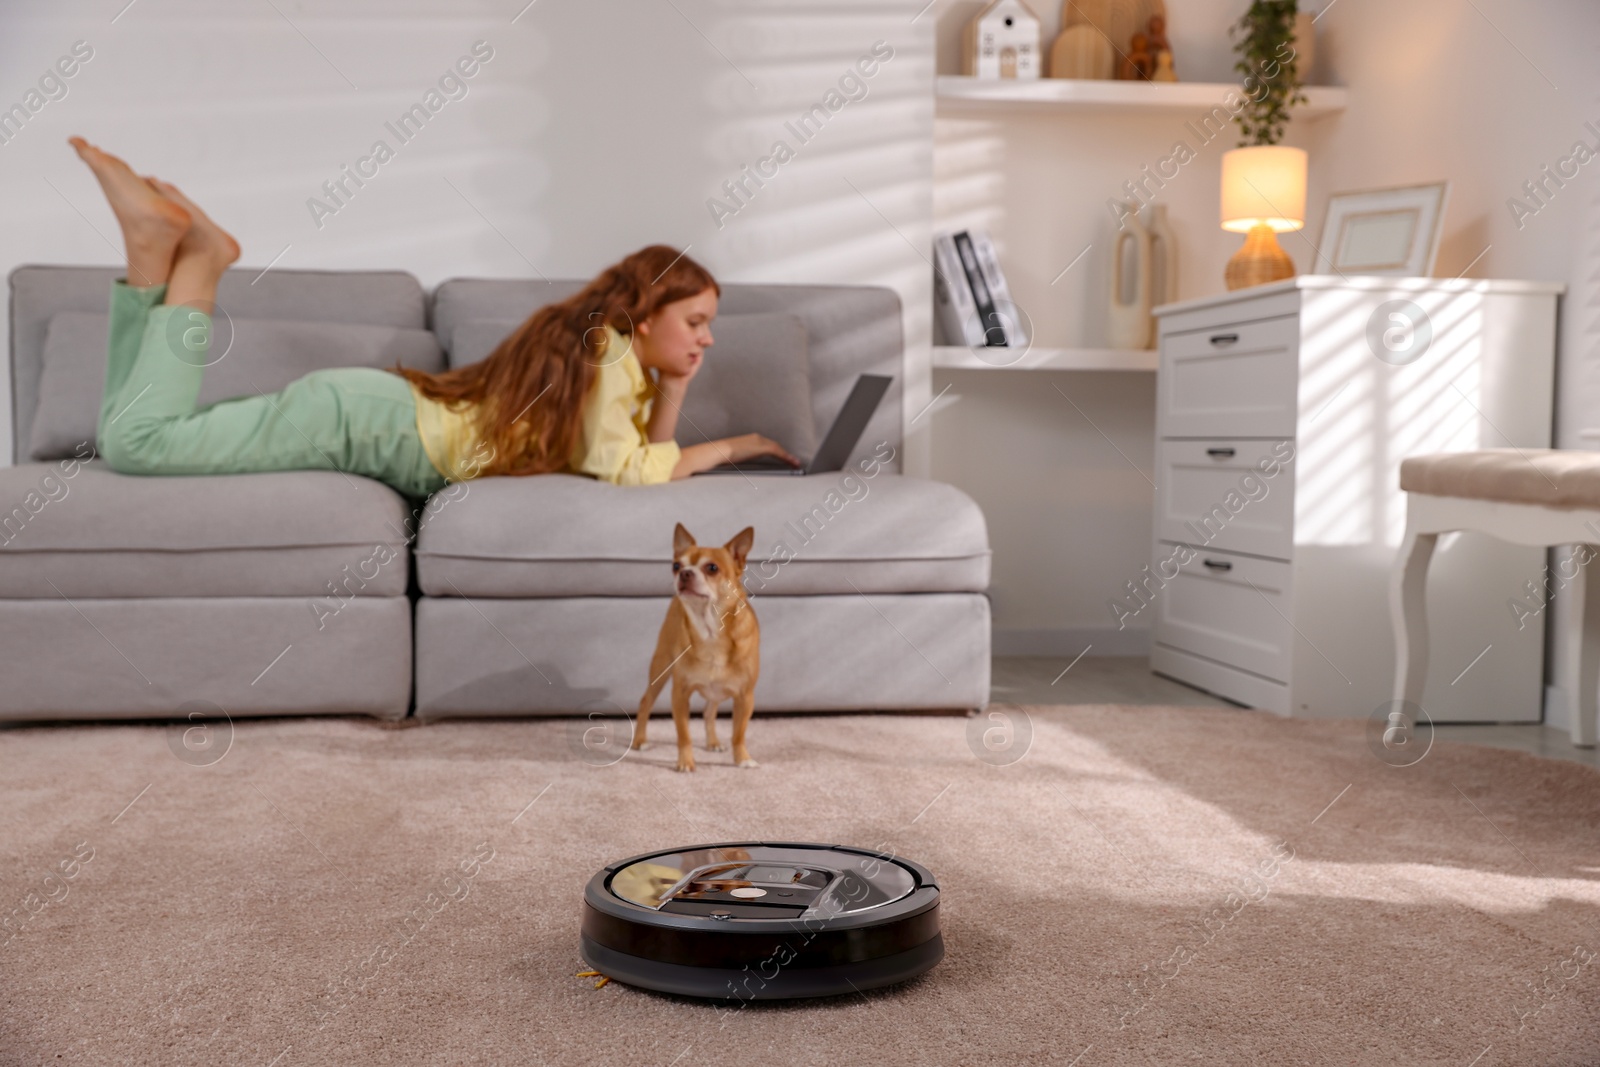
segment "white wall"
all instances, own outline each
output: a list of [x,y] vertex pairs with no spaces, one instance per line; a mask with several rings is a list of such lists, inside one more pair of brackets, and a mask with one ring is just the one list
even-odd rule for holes
[[[1591,374],[1597,242],[1584,223],[1586,200],[1594,199],[1599,160],[1519,231],[1504,203],[1544,162],[1554,163],[1579,137],[1594,145],[1582,122],[1597,119],[1594,54],[1600,6],[1577,0],[1532,5],[1502,0],[1419,0],[1403,5],[1320,0],[1313,82],[1347,85],[1351,104],[1341,116],[1291,123],[1286,141],[1311,151],[1307,230],[1281,239],[1302,273],[1311,272],[1328,193],[1448,178],[1453,183],[1437,274],[1562,280],[1584,289],[1566,302],[1562,325],[1560,443],[1574,447],[1581,427],[1600,427],[1600,387]],[[1071,656],[1093,641],[1097,652],[1137,652],[1148,646],[1147,630],[1117,631],[1106,603],[1148,561],[1153,391],[1148,376],[1054,372],[936,372],[934,389],[952,388],[935,414],[934,474],[964,487],[984,503],[996,555],[994,597],[997,649]],[[1024,114],[935,121],[935,228],[982,225],[996,235],[1018,303],[1032,316],[1038,344],[1067,346],[1102,345],[1113,227],[1104,201],[1182,138],[1195,145],[1179,118],[1088,119]],[[1217,227],[1220,154],[1238,142],[1231,136],[1212,141],[1160,192],[1180,244],[1179,298],[1190,299],[1223,292],[1223,265],[1240,240]],[[1248,6],[1243,0],[1198,0],[1167,5],[1177,71],[1185,81],[1237,81],[1226,29]],[[959,72],[959,32],[981,4],[968,1],[940,7],[939,72]],[[1054,5],[1034,5],[1052,38],[1060,15]],[[1090,252],[1059,281],[1052,279],[1087,246]],[[1579,268],[1580,240],[1587,243],[1588,268]]]
[[[894,287],[904,300],[909,355],[906,406],[914,415],[927,401],[931,276],[918,250],[928,245],[933,19],[908,0],[728,4],[709,0],[541,0],[524,8],[524,0],[251,0],[223,5],[186,0],[95,0],[85,3],[0,5],[0,107],[10,106],[75,40],[87,41],[95,56],[0,151],[0,199],[6,220],[0,274],[22,263],[119,263],[121,240],[95,185],[63,140],[78,132],[179,185],[242,240],[245,265],[314,268],[400,268],[431,285],[451,276],[583,277],[648,242],[685,247],[723,281],[878,284]],[[447,104],[404,146],[385,129],[481,38],[495,51],[462,98]],[[894,49],[856,102],[848,103],[804,146],[783,125],[819,101],[879,39]],[[745,164],[755,164],[781,137],[797,152],[738,213],[719,226],[705,204]],[[305,202],[382,137],[396,152],[320,229]],[[0,441],[10,442],[10,400],[0,415]]]

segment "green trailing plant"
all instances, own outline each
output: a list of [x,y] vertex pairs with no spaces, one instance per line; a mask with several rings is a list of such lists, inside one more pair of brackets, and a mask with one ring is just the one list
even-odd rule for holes
[[1298,0],[1252,0],[1249,9],[1230,30],[1239,59],[1233,69],[1244,76],[1243,97],[1244,105],[1235,118],[1241,130],[1240,146],[1276,144],[1281,140],[1291,107],[1307,99],[1301,88],[1301,77],[1294,42],[1294,27]]

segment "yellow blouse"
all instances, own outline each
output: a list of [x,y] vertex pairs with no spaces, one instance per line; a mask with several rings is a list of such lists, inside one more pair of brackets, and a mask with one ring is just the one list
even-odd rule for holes
[[[659,484],[668,481],[681,455],[676,441],[650,442],[646,431],[657,389],[632,352],[631,339],[606,325],[606,340],[594,381],[584,403],[579,437],[565,470],[619,485]],[[471,407],[456,408],[425,396],[412,384],[416,402],[418,431],[430,461],[450,482],[467,480],[480,474],[491,458],[490,446],[478,437]]]

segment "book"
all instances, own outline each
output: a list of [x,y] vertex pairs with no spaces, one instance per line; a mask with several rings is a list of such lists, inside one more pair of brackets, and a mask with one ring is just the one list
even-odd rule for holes
[[1006,345],[1014,347],[1025,347],[1027,343],[1026,331],[1023,326],[1023,315],[1012,299],[1005,277],[1000,267],[997,252],[989,235],[984,231],[972,231],[973,246],[988,289],[996,318],[994,325],[1003,331]]
[[945,343],[979,347],[1007,347],[1027,344],[1018,309],[1013,303],[992,242],[984,231],[973,229],[936,234],[934,243],[936,321]]
[[936,320],[943,344],[973,347],[984,345],[983,333],[967,279],[955,246],[953,233],[942,233],[934,236],[935,274],[934,280]]

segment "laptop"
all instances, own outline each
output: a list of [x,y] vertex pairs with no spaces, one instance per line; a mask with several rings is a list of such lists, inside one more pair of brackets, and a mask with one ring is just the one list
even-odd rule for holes
[[695,474],[800,475],[841,471],[854,450],[892,381],[892,376],[860,375],[815,455],[801,467],[792,467],[776,456],[764,455],[735,464],[726,464]]

